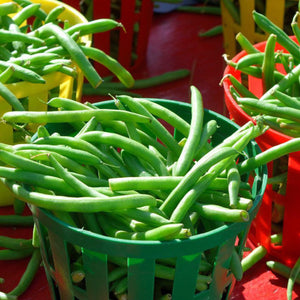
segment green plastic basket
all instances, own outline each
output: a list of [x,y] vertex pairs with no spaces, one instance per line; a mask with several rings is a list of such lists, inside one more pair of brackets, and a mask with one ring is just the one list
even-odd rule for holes
[[[108,256],[127,258],[128,300],[154,300],[154,284],[155,280],[154,271],[155,261],[160,258],[176,258],[176,267],[172,293],[172,300],[228,299],[234,286],[235,280],[230,268],[230,263],[234,246],[241,255],[245,244],[248,231],[252,221],[258,211],[267,181],[267,168],[264,166],[256,170],[253,180],[252,194],[255,198],[253,207],[249,211],[250,218],[248,222],[229,224],[210,231],[206,233],[196,235],[184,240],[175,240],[162,242],[156,241],[133,241],[111,238],[80,229],[73,228],[54,217],[49,211],[32,206],[33,213],[41,241],[42,256],[53,299],[94,299],[109,300],[108,279]],[[196,280],[199,269],[199,264],[203,253],[210,249],[214,249],[216,255],[210,259],[213,266],[212,280],[207,290],[195,293]],[[84,287],[75,286],[72,282],[70,268],[70,249],[74,249],[71,245],[82,248],[82,260],[85,272],[85,283]],[[217,144],[236,130],[238,126],[228,119],[212,111],[205,110],[205,121],[212,119],[217,120],[219,128],[213,137],[212,143]],[[191,108],[189,104],[170,100],[151,99],[169,108],[189,121]],[[71,130],[64,124],[52,124],[48,131],[54,130],[64,134],[71,134]],[[248,146],[247,153],[251,156],[261,152],[256,143],[252,142]],[[106,101],[96,105],[107,109],[113,107],[113,101]]]

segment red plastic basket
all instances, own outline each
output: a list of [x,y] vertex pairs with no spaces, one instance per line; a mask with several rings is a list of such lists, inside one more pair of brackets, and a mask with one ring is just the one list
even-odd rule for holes
[[[265,246],[270,254],[279,259],[287,265],[292,266],[300,255],[300,224],[299,220],[300,202],[298,198],[300,169],[300,152],[295,152],[288,155],[288,176],[287,181],[286,194],[282,195],[272,190],[272,186],[268,184],[265,192],[261,206],[256,218],[253,222],[249,233],[249,237],[252,242]],[[244,124],[250,120],[255,121],[241,109],[231,95],[230,90],[231,83],[227,77],[224,81],[225,102],[229,113],[230,118],[240,125]],[[284,206],[284,214],[282,228],[282,235],[283,239],[281,245],[275,245],[270,241],[270,237],[273,232],[272,227],[272,207],[275,202]],[[265,134],[256,139],[256,141],[262,151],[279,144],[286,142],[292,138],[284,134],[278,132],[272,129],[268,129]],[[248,75],[249,90],[257,96],[261,96],[262,92],[262,83],[260,79],[254,78]],[[230,74],[241,81],[241,72],[234,69],[233,67],[227,66],[223,75]],[[242,51],[232,59],[236,62],[242,57],[246,55],[246,51]],[[261,51],[264,51],[265,46],[265,42],[261,42],[254,46]],[[274,162],[268,163],[268,169],[269,175],[273,173]],[[276,49],[286,51],[282,46],[277,45]],[[295,37],[290,38],[296,41]]]
[[[114,19],[122,23],[125,30],[121,28],[107,32],[94,34],[93,37],[93,46],[102,50],[118,60],[127,70],[131,71],[138,66],[145,60],[147,49],[150,30],[152,22],[153,10],[153,0],[147,0],[139,1],[140,5],[138,5],[136,0],[119,0],[120,11],[117,11],[118,16]],[[100,0],[102,1],[93,0],[93,19],[112,18],[112,0]],[[64,0],[64,2],[79,10],[80,10],[80,1],[68,0]],[[107,69],[100,65],[96,65],[95,67],[102,75],[108,73]]]

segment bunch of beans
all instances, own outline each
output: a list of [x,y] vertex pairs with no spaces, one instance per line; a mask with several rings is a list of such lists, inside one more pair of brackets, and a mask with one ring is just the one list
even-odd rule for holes
[[101,50],[83,45],[81,41],[82,36],[91,35],[98,32],[108,31],[122,26],[120,23],[111,19],[101,19],[84,23],[80,23],[70,26],[68,20],[61,20],[60,16],[66,9],[64,5],[59,5],[54,8],[48,13],[43,10],[40,3],[33,3],[29,0],[17,0],[0,4],[0,16],[1,20],[0,37],[0,41],[1,45],[0,50],[0,94],[4,99],[10,103],[14,110],[25,110],[24,104],[19,101],[4,84],[15,83],[22,81],[27,81],[32,83],[43,84],[46,82],[43,76],[56,72],[61,72],[70,76],[77,77],[77,72],[75,66],[79,68],[92,87],[96,87],[104,81],[92,65],[91,61],[99,63],[110,70],[126,86],[132,86],[134,81],[130,73],[126,70],[114,59],[107,55]]
[[[56,132],[50,133],[45,126],[40,126],[36,136],[31,143],[14,145],[0,144],[0,159],[3,164],[0,168],[0,177],[18,198],[30,204],[50,210],[54,215],[70,225],[119,239],[162,241],[187,238],[233,222],[248,222],[253,201],[248,173],[300,146],[300,139],[293,140],[252,157],[246,156],[243,152],[250,141],[264,132],[267,128],[259,122],[256,126],[250,121],[216,146],[211,143],[211,138],[219,128],[215,119],[204,122],[204,111],[201,93],[192,85],[191,90],[191,118],[189,123],[169,109],[153,101],[122,95],[115,97],[115,109],[103,109],[89,103],[81,103],[61,98],[52,98],[47,105],[60,110],[45,112],[8,112],[3,115],[4,122],[20,124],[35,123],[68,123],[76,129],[69,136]],[[123,261],[111,258],[110,288],[113,297],[126,297],[126,266]],[[200,269],[197,284],[198,292],[207,289],[211,281],[212,264],[203,252],[203,265]],[[168,282],[169,289],[174,277],[174,262],[164,261],[157,264],[156,277]],[[74,281],[79,285],[84,284],[84,273],[80,266],[81,257],[80,253],[73,259]],[[243,270],[240,262],[240,253],[233,251],[231,269],[236,278],[241,279]],[[171,134],[175,129],[176,135]]]
[[[300,29],[297,20],[300,11],[296,12],[291,24],[296,40],[292,40],[285,32],[274,24],[267,18],[254,10],[253,17],[256,25],[269,34],[264,51],[262,53],[252,45],[243,34],[239,33],[236,38],[242,49],[246,51],[246,55],[236,62],[228,61],[224,55],[227,63],[242,73],[242,80],[240,83],[233,75],[227,75],[232,84],[231,91],[233,97],[244,111],[250,116],[254,116],[262,115],[265,123],[273,129],[292,137],[300,137],[299,127],[300,115],[299,111],[300,105],[300,84],[298,79],[300,72],[300,48],[299,44],[300,38]],[[248,88],[247,75],[262,79],[263,91],[263,95],[254,95]],[[275,51],[276,43],[282,46],[286,51]]]

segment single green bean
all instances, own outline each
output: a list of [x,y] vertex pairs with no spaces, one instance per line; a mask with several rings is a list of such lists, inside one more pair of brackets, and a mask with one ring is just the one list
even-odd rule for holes
[[[279,262],[273,261],[267,261],[266,264],[272,271],[288,279],[290,275],[291,271],[291,268]],[[299,285],[300,283],[300,276],[298,275],[295,280]]]
[[31,256],[34,250],[34,248],[32,247],[30,248],[21,249],[17,250],[5,249],[0,250],[0,261],[3,260],[17,260],[25,258]]
[[59,210],[69,212],[77,212],[84,213],[104,211],[115,211],[129,208],[140,207],[149,205],[154,207],[156,204],[156,199],[150,195],[142,194],[137,194],[117,196],[108,198],[98,197],[72,197],[48,195],[42,193],[30,191],[27,190],[18,184],[10,181],[1,179],[12,191],[16,195],[27,202],[40,207],[51,210]]
[[41,256],[40,249],[36,248],[33,252],[30,260],[27,266],[25,271],[16,287],[8,294],[12,295],[19,296],[23,294],[28,288],[33,280],[40,266],[41,260]]
[[274,86],[275,82],[274,78],[275,62],[274,54],[277,37],[273,34],[270,34],[266,42],[266,44],[264,56],[262,66],[262,79],[264,91],[265,92]]
[[267,253],[267,252],[266,248],[261,245],[252,250],[246,257],[242,259],[241,264],[242,262],[242,266],[243,272],[247,271],[250,268],[264,257]]
[[195,6],[183,5],[185,6],[180,6],[176,9],[179,11],[194,13],[202,14],[206,14],[221,15],[221,10],[219,6],[211,6],[207,5],[199,6]]
[[55,22],[61,13],[63,13],[64,10],[65,12],[65,6],[61,5],[59,5],[50,10],[46,17],[44,23],[45,21],[45,25],[46,23]]
[[238,32],[236,36],[236,41],[240,44],[241,48],[247,52],[248,54],[255,53],[260,53],[260,51],[256,48],[253,45],[242,32]]
[[0,246],[4,248],[15,250],[29,248],[33,247],[32,246],[32,239],[13,238],[5,236],[0,236]]
[[105,121],[118,120],[125,121],[133,122],[131,121],[146,123],[150,123],[150,118],[136,113],[125,111],[121,111],[113,109],[99,109],[97,110],[86,110],[64,111],[54,111],[40,112],[30,111],[19,113],[21,112],[9,112],[5,113],[2,117],[4,121],[12,123],[71,123],[75,121],[87,121],[94,116],[99,122]]
[[217,25],[203,32],[199,32],[198,35],[200,37],[210,37],[215,36],[221,34],[222,34],[223,30],[223,26],[221,25]]
[[238,204],[238,197],[240,186],[241,179],[240,176],[239,172],[237,168],[236,162],[233,160],[230,166],[227,171],[228,188],[228,192],[230,201],[230,207],[232,208],[236,208]]
[[31,226],[34,224],[33,219],[33,217],[29,215],[29,216],[11,215],[0,215],[0,225],[3,226],[22,226],[26,227]]
[[287,298],[288,300],[292,300],[292,294],[294,285],[298,276],[299,273],[300,275],[300,256],[296,261],[294,265],[291,270],[288,280],[287,289]]
[[186,174],[191,165],[193,161],[198,147],[200,142],[203,123],[204,112],[203,105],[202,96],[199,90],[195,87],[191,85],[191,112],[192,114],[189,134],[180,154],[175,164],[175,168],[173,168],[173,175],[178,176]]
[[0,16],[5,16],[10,14],[15,13],[18,11],[19,7],[16,3],[12,2],[8,2],[6,3],[1,3],[0,8]]
[[21,26],[22,23],[31,17],[36,13],[39,8],[40,10],[41,4],[39,3],[33,3],[23,8],[13,16],[13,21],[19,26]]
[[51,23],[48,23],[38,29],[40,36],[46,35],[55,35],[61,45],[66,49],[73,60],[78,66],[80,68],[87,79],[93,87],[97,87],[102,81],[101,77],[99,75],[95,69],[82,51],[78,44],[62,29],[58,26]]
[[11,105],[12,108],[17,111],[25,111],[25,109],[21,102],[20,101],[5,85],[1,82],[0,83],[0,96]]

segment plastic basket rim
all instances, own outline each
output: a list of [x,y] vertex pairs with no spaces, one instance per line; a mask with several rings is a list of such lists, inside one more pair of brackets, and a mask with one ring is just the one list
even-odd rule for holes
[[[256,121],[237,105],[230,92],[230,86],[232,86],[228,78],[225,78],[223,83],[223,87],[226,98],[229,100],[234,107],[237,112],[249,121],[255,122]],[[271,128],[270,128],[266,131],[266,135],[270,134],[270,136],[275,136],[281,139],[282,140],[290,140],[294,138],[283,133],[277,131]],[[228,65],[227,65],[224,70],[223,74],[223,78],[227,75],[232,74],[231,70],[234,70],[234,72],[239,73],[241,72],[238,70],[232,69],[234,68]],[[236,62],[244,56],[246,55],[246,51],[242,49],[242,51],[235,55],[232,59],[233,62]],[[267,41],[263,41],[255,44],[253,46],[259,49],[265,46]],[[290,36],[291,39],[295,41],[297,40],[295,36]],[[227,109],[228,107],[226,103]]]
[[[86,230],[73,227],[58,219],[46,209],[34,206],[34,215],[40,223],[46,226],[52,223],[57,223],[70,233],[78,235],[83,235],[91,239],[100,240],[114,245],[133,247],[152,247],[159,251],[158,247],[162,249],[168,246],[179,245],[177,246],[183,247],[188,250],[190,244],[197,242],[201,242],[205,239],[209,240],[213,236],[214,238],[218,237],[215,242],[218,246],[220,240],[224,240],[224,233],[230,232],[232,237],[236,237],[238,233],[245,229],[250,225],[261,203],[267,182],[267,165],[262,165],[260,177],[261,179],[261,188],[253,201],[253,205],[249,210],[249,220],[246,222],[241,222],[226,224],[212,230],[189,237],[185,239],[178,239],[167,241],[149,241],[135,240],[119,239],[91,232]],[[190,104],[185,102],[179,102],[175,100],[171,100],[154,98],[146,98],[155,102],[164,102],[190,108]],[[218,117],[232,126],[237,128],[241,127],[226,117],[216,112],[206,109],[204,110],[206,112]],[[105,100],[94,104],[99,105],[114,103],[114,100]],[[260,152],[261,150],[255,141],[251,141],[251,147],[256,149]],[[162,256],[168,256],[168,254],[162,254]],[[211,248],[211,243],[207,248]],[[57,232],[58,236],[59,232]]]

